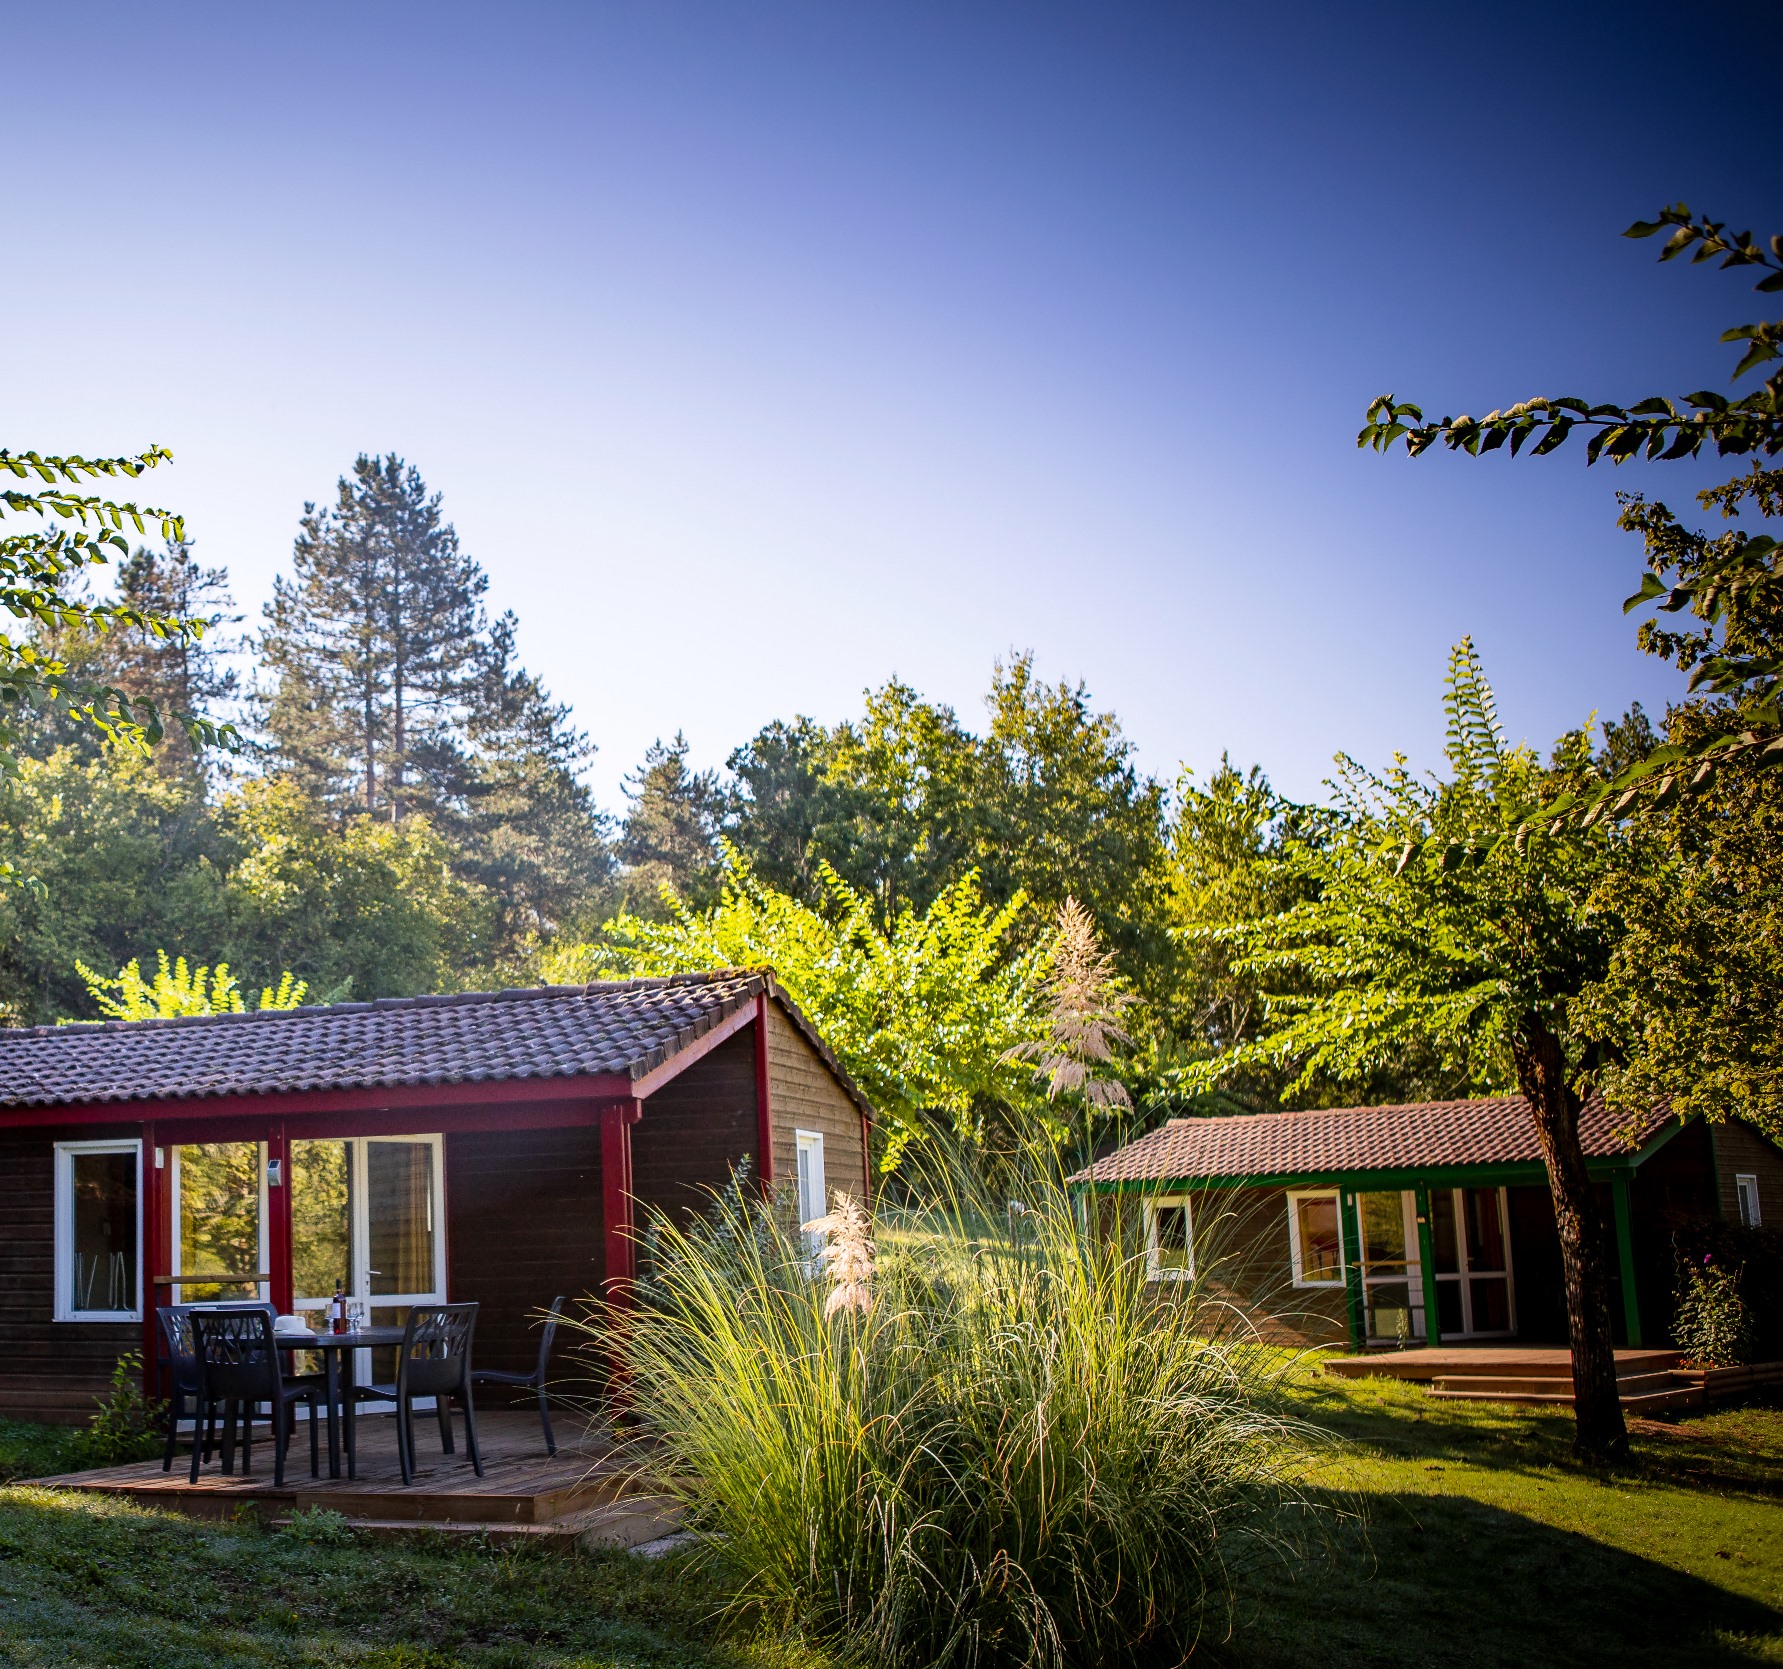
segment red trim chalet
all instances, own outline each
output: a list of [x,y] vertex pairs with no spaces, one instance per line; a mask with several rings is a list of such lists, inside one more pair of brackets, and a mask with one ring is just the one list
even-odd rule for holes
[[838,1191],[868,1192],[870,1106],[806,1018],[764,970],[339,1005],[266,1013],[0,1032],[0,1417],[80,1418],[122,1351],[140,1347],[152,1362],[157,1304],[257,1292],[284,1311],[326,1304],[337,1283],[369,1309],[389,1314],[425,1297],[480,1300],[478,1364],[524,1368],[533,1354],[532,1317],[557,1293],[628,1296],[643,1213],[694,1209],[743,1162],[802,1210]]

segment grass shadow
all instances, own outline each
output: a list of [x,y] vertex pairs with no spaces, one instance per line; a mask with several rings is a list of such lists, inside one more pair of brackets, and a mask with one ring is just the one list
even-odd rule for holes
[[1561,1529],[1464,1497],[1402,1493],[1371,1496],[1369,1526],[1341,1525],[1323,1553],[1297,1572],[1255,1570],[1240,1581],[1231,1639],[1205,1648],[1209,1661],[1236,1669],[1272,1669],[1288,1665],[1464,1665],[1488,1669],[1554,1665],[1731,1669],[1783,1656],[1783,1615],[1768,1605],[1570,1530]]

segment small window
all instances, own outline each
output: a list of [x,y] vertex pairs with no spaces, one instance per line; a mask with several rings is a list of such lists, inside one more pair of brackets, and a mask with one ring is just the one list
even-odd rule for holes
[[1343,1284],[1345,1272],[1339,1223],[1337,1193],[1289,1193],[1288,1200],[1292,1277],[1295,1286],[1334,1286]]
[[1744,1226],[1756,1228],[1761,1226],[1761,1214],[1757,1174],[1736,1174],[1735,1179],[1739,1219]]
[[140,1201],[140,1142],[66,1142],[56,1145],[55,1184],[56,1283],[54,1316],[63,1321],[132,1321],[141,1319],[140,1270],[141,1234]]
[[1194,1268],[1191,1207],[1186,1198],[1160,1200],[1145,1207],[1146,1246],[1148,1277],[1153,1280],[1185,1280],[1193,1278]]

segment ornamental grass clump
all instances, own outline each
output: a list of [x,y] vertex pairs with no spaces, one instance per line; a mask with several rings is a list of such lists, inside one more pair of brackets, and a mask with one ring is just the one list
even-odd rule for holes
[[1233,1337],[1213,1338],[1199,1287],[1175,1282],[1165,1303],[1131,1237],[1089,1229],[1062,1185],[1037,1182],[1018,1213],[953,1192],[941,1208],[868,1211],[845,1197],[812,1225],[793,1224],[736,1190],[720,1196],[702,1221],[653,1224],[650,1301],[616,1320],[627,1410],[649,1486],[679,1497],[737,1611],[823,1638],[876,1664],[1053,1665],[1178,1661],[1220,1614],[1238,1566],[1294,1540],[1306,1502],[1294,1487],[1307,1434],[1273,1400],[1284,1357]]

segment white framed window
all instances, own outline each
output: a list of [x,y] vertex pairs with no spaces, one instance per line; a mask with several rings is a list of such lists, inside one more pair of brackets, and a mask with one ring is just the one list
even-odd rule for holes
[[1300,1287],[1342,1287],[1346,1281],[1346,1269],[1339,1218],[1339,1197],[1336,1190],[1291,1191],[1286,1195],[1293,1286]]
[[[822,1133],[795,1129],[797,1200],[800,1226],[825,1216],[828,1210],[824,1160],[824,1141]],[[823,1237],[816,1234],[806,1234],[807,1245],[813,1257],[821,1250]]]
[[1760,1227],[1762,1222],[1757,1174],[1736,1173],[1735,1182],[1739,1219],[1742,1225],[1753,1228]]
[[55,1294],[53,1315],[57,1321],[140,1322],[142,1315],[141,1278],[142,1224],[141,1195],[141,1142],[136,1140],[57,1142],[54,1169]]
[[1143,1208],[1148,1279],[1156,1281],[1176,1281],[1193,1279],[1194,1273],[1193,1225],[1191,1205],[1187,1196],[1173,1196],[1147,1202]]

